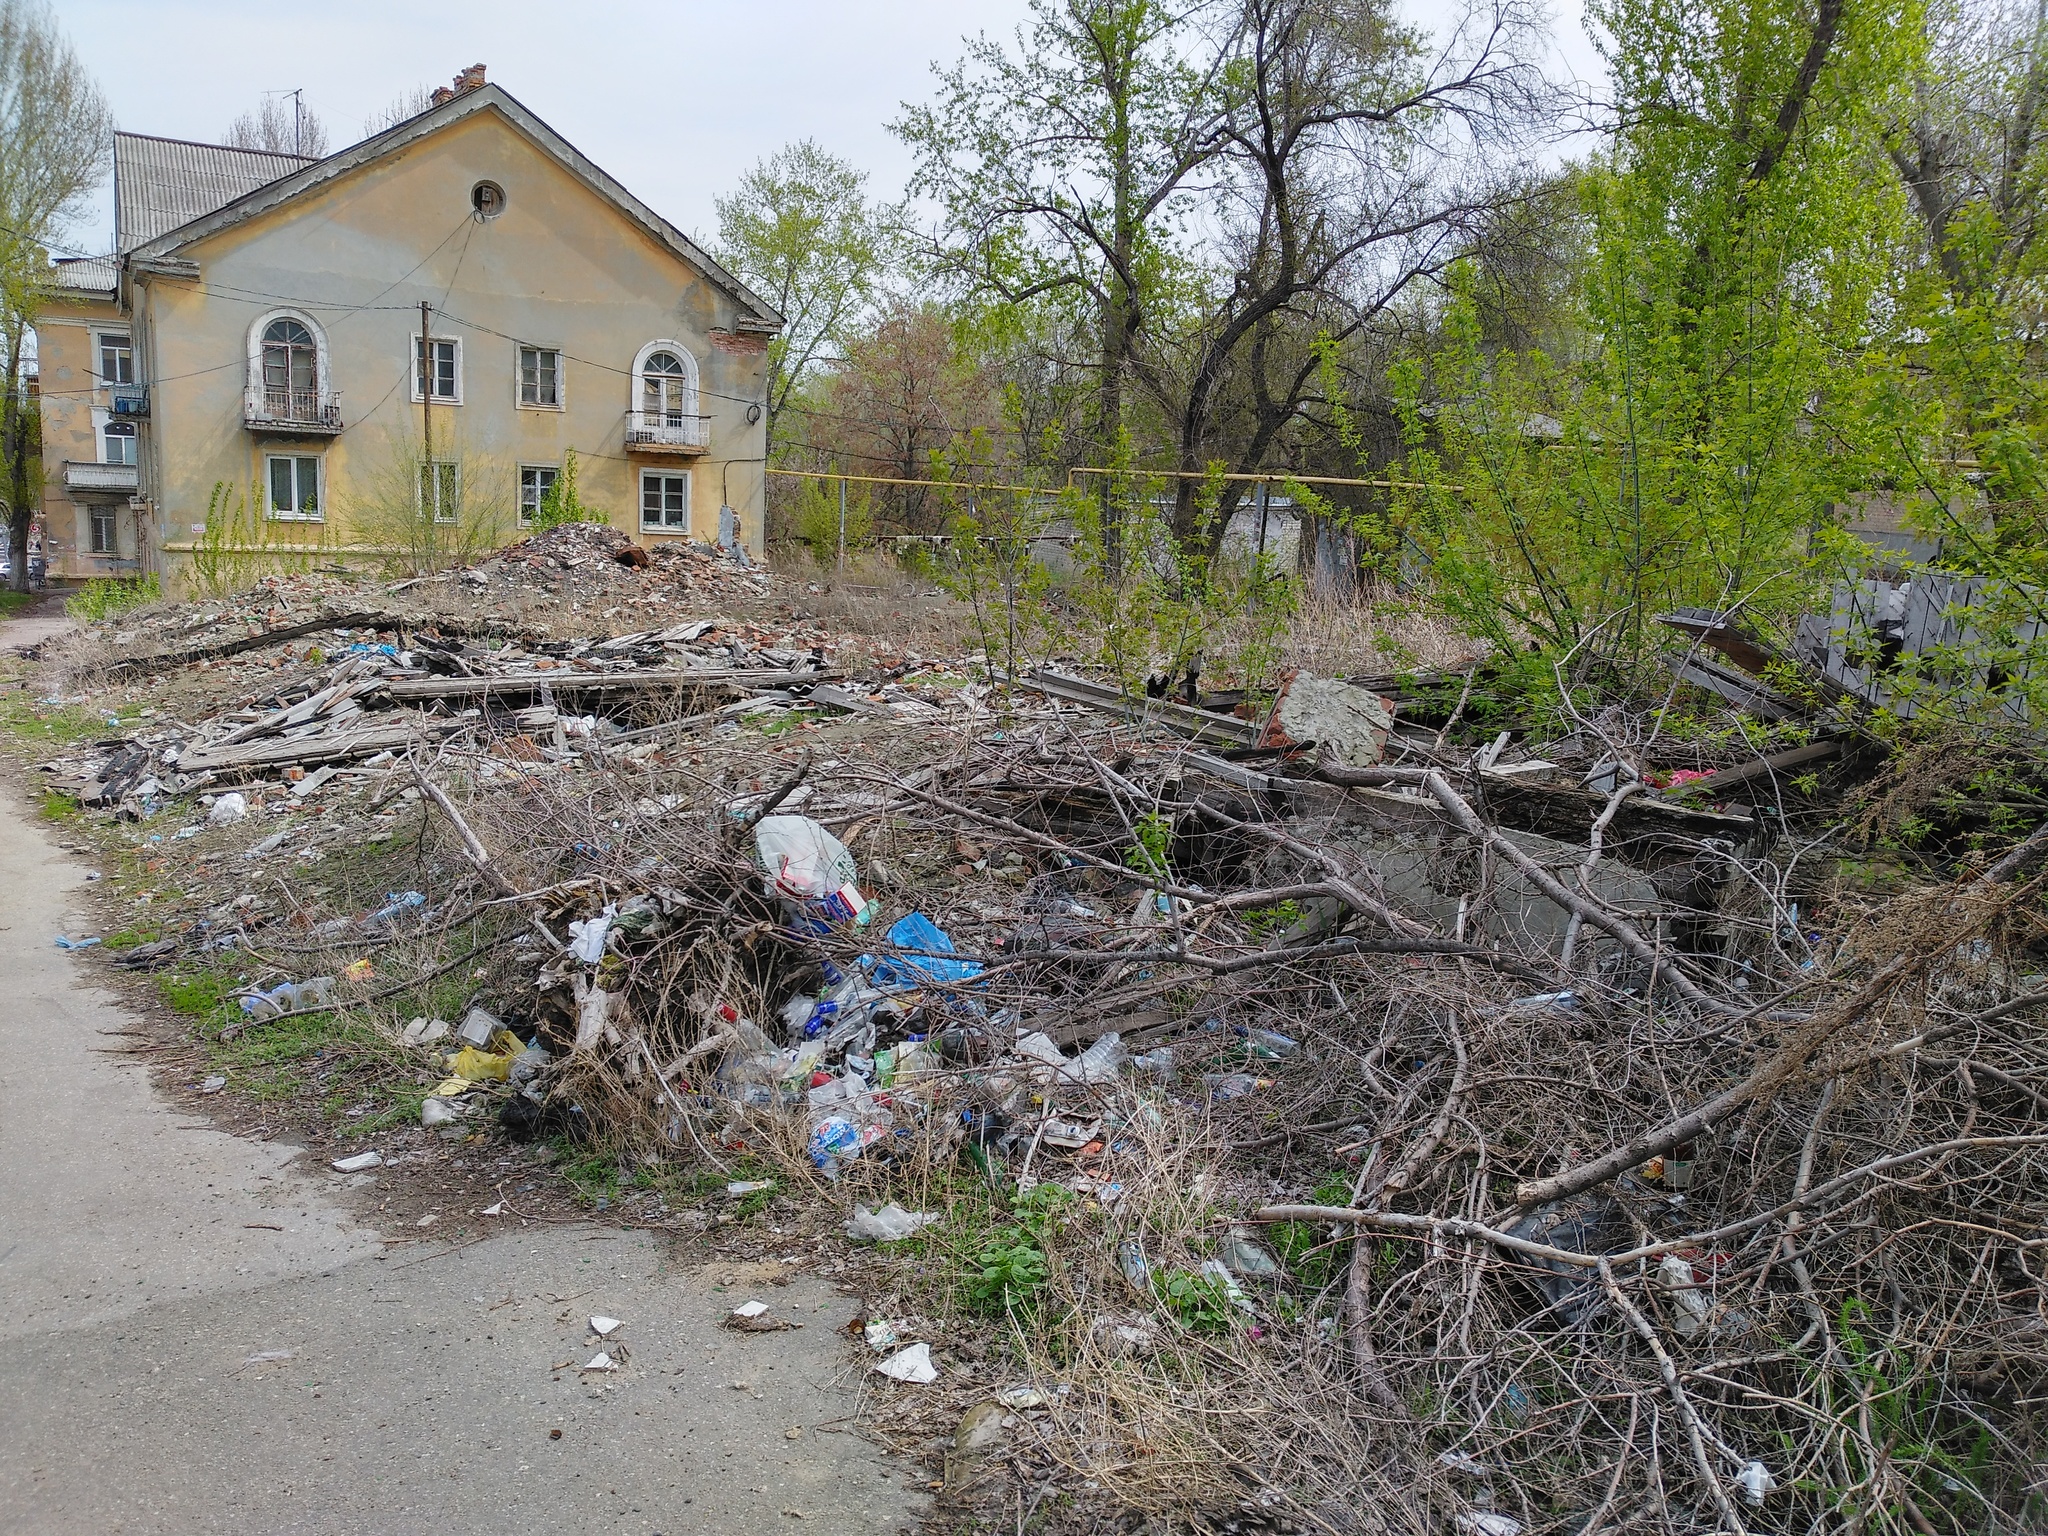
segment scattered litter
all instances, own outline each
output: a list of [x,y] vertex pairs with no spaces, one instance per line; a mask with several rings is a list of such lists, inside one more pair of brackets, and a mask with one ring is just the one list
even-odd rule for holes
[[74,938],[60,934],[55,937],[54,942],[57,947],[66,950],[78,950],[98,945],[103,941],[98,937]]
[[1762,1462],[1753,1460],[1743,1467],[1736,1480],[1743,1491],[1745,1502],[1752,1507],[1762,1507],[1766,1497],[1778,1487],[1774,1476]]
[[[451,1031],[447,1021],[437,1018],[415,1017],[406,1026],[402,1037],[407,1044],[422,1045],[434,1043],[447,1037]],[[486,1034],[485,1041],[490,1037]]]
[[863,1336],[865,1341],[877,1354],[886,1354],[902,1342],[899,1322],[883,1319],[871,1319],[863,1325]]
[[227,1078],[224,1074],[215,1074],[209,1076],[200,1083],[198,1091],[203,1094],[211,1095],[219,1092],[226,1086]]
[[866,1206],[858,1206],[845,1227],[849,1238],[892,1244],[912,1236],[922,1227],[941,1220],[936,1213],[913,1213],[905,1210],[892,1201],[877,1210],[871,1210]]
[[600,1315],[594,1315],[589,1318],[590,1330],[600,1338],[608,1338],[614,1331],[623,1326],[622,1320]]
[[938,1370],[930,1358],[929,1345],[921,1342],[907,1346],[874,1367],[877,1372],[896,1380],[914,1384],[929,1384],[937,1379]]
[[333,1161],[330,1166],[337,1172],[350,1173],[362,1171],[381,1166],[385,1160],[381,1152],[371,1150]]
[[583,1372],[613,1372],[620,1367],[609,1352],[600,1352],[579,1369]]
[[240,793],[231,792],[216,798],[208,813],[208,824],[215,826],[225,826],[245,819],[248,813],[247,802]]

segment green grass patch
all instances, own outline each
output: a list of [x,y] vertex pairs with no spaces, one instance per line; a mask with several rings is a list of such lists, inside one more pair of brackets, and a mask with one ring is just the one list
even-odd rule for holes
[[162,597],[161,583],[154,572],[135,578],[97,578],[90,581],[66,602],[66,612],[71,617],[84,623],[113,618],[160,601]]
[[225,1000],[233,994],[235,982],[220,973],[202,972],[194,974],[176,973],[158,977],[156,985],[168,1006],[175,1012],[188,1017],[206,1017],[222,1012]]
[[400,1049],[368,1024],[342,1013],[287,1014],[253,1025],[226,1040],[215,1039],[208,1054],[215,1069],[227,1073],[243,1091],[260,1100],[284,1100],[318,1090],[328,1115],[338,1116],[342,1108],[372,1096],[379,1087],[390,1087],[395,1101],[403,1088],[417,1087],[417,1072],[397,1054]]
[[367,1095],[337,1094],[330,1099],[330,1114],[340,1117],[339,1101],[361,1102],[366,1097],[376,1106],[360,1117],[343,1121],[343,1129],[348,1136],[358,1138],[368,1137],[420,1123],[421,1105],[432,1089],[433,1084],[426,1082],[382,1082],[371,1084]]
[[16,592],[12,590],[0,590],[0,618],[12,617],[35,606],[41,600],[41,594]]
[[47,791],[43,794],[38,814],[45,820],[60,823],[72,821],[82,815],[82,807],[77,796],[59,791]]
[[110,952],[122,952],[155,942],[162,937],[160,929],[145,927],[125,929],[104,938],[102,947]]
[[558,1169],[580,1198],[588,1202],[616,1200],[624,1186],[616,1154],[606,1151],[559,1142]]

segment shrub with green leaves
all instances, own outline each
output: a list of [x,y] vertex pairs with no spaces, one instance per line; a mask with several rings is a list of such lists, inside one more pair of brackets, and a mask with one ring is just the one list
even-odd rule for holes
[[97,578],[90,581],[66,602],[66,613],[77,621],[90,622],[114,618],[160,601],[163,595],[159,578],[154,572],[132,578]]

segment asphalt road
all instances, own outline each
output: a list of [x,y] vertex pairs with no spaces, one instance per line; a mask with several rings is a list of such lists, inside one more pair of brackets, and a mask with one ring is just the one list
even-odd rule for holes
[[[86,962],[53,946],[53,934],[91,931],[75,904],[83,873],[57,851],[10,791],[0,802],[0,1341],[0,1533],[352,1532],[887,1533],[915,1524],[917,1475],[850,1431],[852,1368],[836,1332],[854,1303],[813,1278],[776,1286],[775,1265],[695,1267],[670,1259],[656,1236],[580,1225],[534,1224],[460,1247],[421,1241],[391,1248],[352,1216],[347,1179],[288,1146],[242,1139],[170,1108],[152,1092],[142,1058],[110,1054],[136,1042],[118,999],[81,979]],[[720,1322],[740,1300],[759,1299],[802,1329],[738,1335]],[[581,1372],[601,1346],[588,1330],[592,1313],[622,1319],[623,1370]]]

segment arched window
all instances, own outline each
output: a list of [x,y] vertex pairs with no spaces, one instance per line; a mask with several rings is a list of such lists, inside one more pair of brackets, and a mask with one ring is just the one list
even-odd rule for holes
[[662,349],[649,357],[642,371],[642,409],[652,415],[678,419],[685,411],[687,398],[695,392],[688,390],[688,379],[683,363],[674,353]]
[[318,433],[339,430],[328,352],[319,324],[304,313],[275,310],[254,320],[249,333],[246,418],[252,429],[271,430],[304,426]]
[[[296,318],[280,317],[265,327],[262,335],[261,374],[267,402],[273,413],[285,419],[299,419],[310,414],[317,391],[317,350],[311,330]],[[305,411],[293,409],[302,403],[289,398],[290,394],[304,396]]]
[[699,414],[698,371],[694,357],[678,343],[668,339],[647,343],[636,357],[633,372],[628,441],[650,448],[696,448],[706,444],[705,423]]

